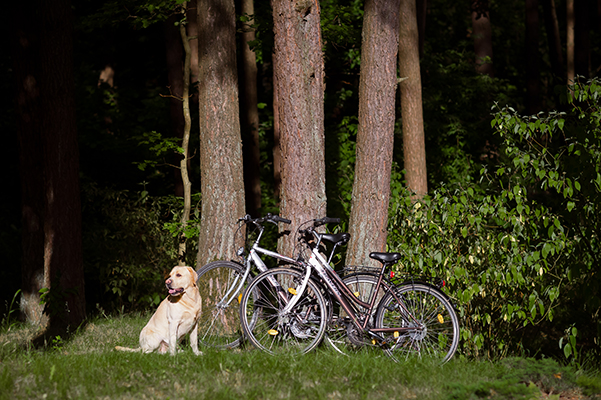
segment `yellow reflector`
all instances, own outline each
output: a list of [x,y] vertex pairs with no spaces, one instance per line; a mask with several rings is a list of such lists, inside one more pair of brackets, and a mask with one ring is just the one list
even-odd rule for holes
[[274,336],[278,334],[278,331],[273,329],[272,329],[268,331],[268,334]]
[[360,293],[358,292],[354,292],[354,296],[357,297],[361,296],[360,295]]
[[393,334],[394,338],[398,338],[399,336],[399,332],[397,331],[396,330]]
[[238,295],[238,299],[239,305],[241,303],[242,293],[240,293],[239,297]]
[[372,344],[375,345],[376,345],[376,340],[374,339],[372,339]]
[[444,323],[444,319],[442,315],[440,314],[439,313],[437,317],[439,322],[440,323],[442,323],[440,324]]
[[297,295],[297,291],[293,288],[290,288],[288,289],[289,293],[290,293],[294,295]]

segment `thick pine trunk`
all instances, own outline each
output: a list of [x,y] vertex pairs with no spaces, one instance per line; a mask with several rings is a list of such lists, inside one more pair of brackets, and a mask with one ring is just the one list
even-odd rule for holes
[[[297,224],[326,214],[325,174],[324,143],[324,70],[320,24],[320,3],[306,0],[290,1],[273,0],[272,4],[274,19],[274,82],[278,109],[274,113],[278,117],[279,139],[281,154],[280,170],[281,174],[281,191],[280,214]],[[284,254],[292,255],[295,244],[291,234],[280,241],[278,250]]]
[[230,259],[234,256],[233,229],[236,219],[245,215],[241,141],[240,134],[236,57],[235,20],[235,10],[233,0],[220,1],[216,0],[198,0],[199,39],[199,101],[201,182],[202,202],[198,260],[198,264],[203,265],[216,259]]
[[21,206],[22,218],[21,227],[22,235],[21,240],[22,248],[21,318],[34,325],[45,326],[49,320],[43,313],[43,306],[40,302],[40,289],[44,288],[44,239],[43,220],[44,216],[43,167],[43,157],[41,143],[40,118],[42,111],[39,89],[39,48],[37,20],[31,16],[31,10],[25,11],[25,3],[12,3],[15,8],[14,17],[14,65],[16,88],[17,129],[19,148],[19,165],[21,185]]
[[[19,6],[15,14],[18,39],[15,61],[25,69],[17,73],[18,121],[20,142],[23,194],[23,284],[22,311],[28,321],[53,330],[61,330],[68,326],[77,327],[86,317],[81,236],[81,213],[79,183],[79,160],[75,112],[72,35],[71,28],[71,3],[67,0],[57,0],[26,5],[26,9]],[[42,287],[49,290],[46,295],[44,309],[47,317],[42,317],[39,291]],[[34,22],[18,23],[30,19]]]
[[415,0],[401,0],[399,59],[399,72],[402,80],[399,85],[401,96],[401,109],[403,136],[403,150],[405,175],[408,189],[420,198],[428,193],[425,141],[423,115],[421,77],[418,50],[418,33],[416,19]]
[[357,138],[355,172],[349,228],[351,240],[348,246],[346,261],[347,265],[366,265],[370,262],[369,253],[373,251],[384,251],[386,247],[387,229],[395,117],[396,61],[399,44],[399,0],[365,0],[359,93],[359,124]]

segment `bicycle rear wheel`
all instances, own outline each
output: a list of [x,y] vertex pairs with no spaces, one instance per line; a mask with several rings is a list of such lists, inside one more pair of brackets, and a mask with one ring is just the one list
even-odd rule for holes
[[[240,308],[240,320],[246,338],[256,347],[271,354],[286,352],[292,355],[305,353],[315,348],[323,338],[326,326],[328,312],[324,298],[315,282],[309,280],[305,290],[301,293],[300,287],[304,274],[296,270],[285,268],[275,268],[258,275],[248,287],[242,297]],[[284,308],[295,296],[302,296],[289,312],[284,313]]]
[[389,292],[382,300],[378,307],[375,322],[376,329],[399,327],[398,331],[379,332],[388,344],[384,350],[394,361],[404,360],[414,356],[431,358],[443,363],[449,360],[456,351],[459,341],[459,324],[458,319],[451,304],[442,292],[426,284],[407,284],[396,288],[394,293]]
[[198,322],[198,336],[200,345],[223,349],[237,347],[240,343],[242,333],[239,320],[239,311],[240,297],[252,279],[249,273],[245,282],[242,281],[245,271],[245,267],[230,261],[214,261],[200,268],[197,273],[198,275],[197,284],[203,300],[203,309]]

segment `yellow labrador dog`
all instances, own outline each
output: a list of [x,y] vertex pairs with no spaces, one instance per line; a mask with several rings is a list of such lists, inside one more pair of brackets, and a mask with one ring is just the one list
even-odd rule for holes
[[135,349],[116,346],[117,350],[149,353],[155,350],[164,355],[168,349],[171,355],[175,355],[177,350],[177,344],[182,337],[191,331],[190,336],[190,341],[193,352],[197,355],[203,354],[198,350],[197,323],[202,307],[202,301],[196,284],[197,274],[191,267],[177,266],[172,269],[165,283],[170,295],[161,302],[157,310],[142,330],[139,339],[140,347]]

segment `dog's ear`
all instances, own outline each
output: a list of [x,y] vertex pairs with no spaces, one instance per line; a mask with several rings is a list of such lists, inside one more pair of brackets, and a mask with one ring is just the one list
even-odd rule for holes
[[194,286],[196,286],[196,284],[198,277],[196,272],[193,268],[189,267],[187,267],[191,275],[193,280]]

